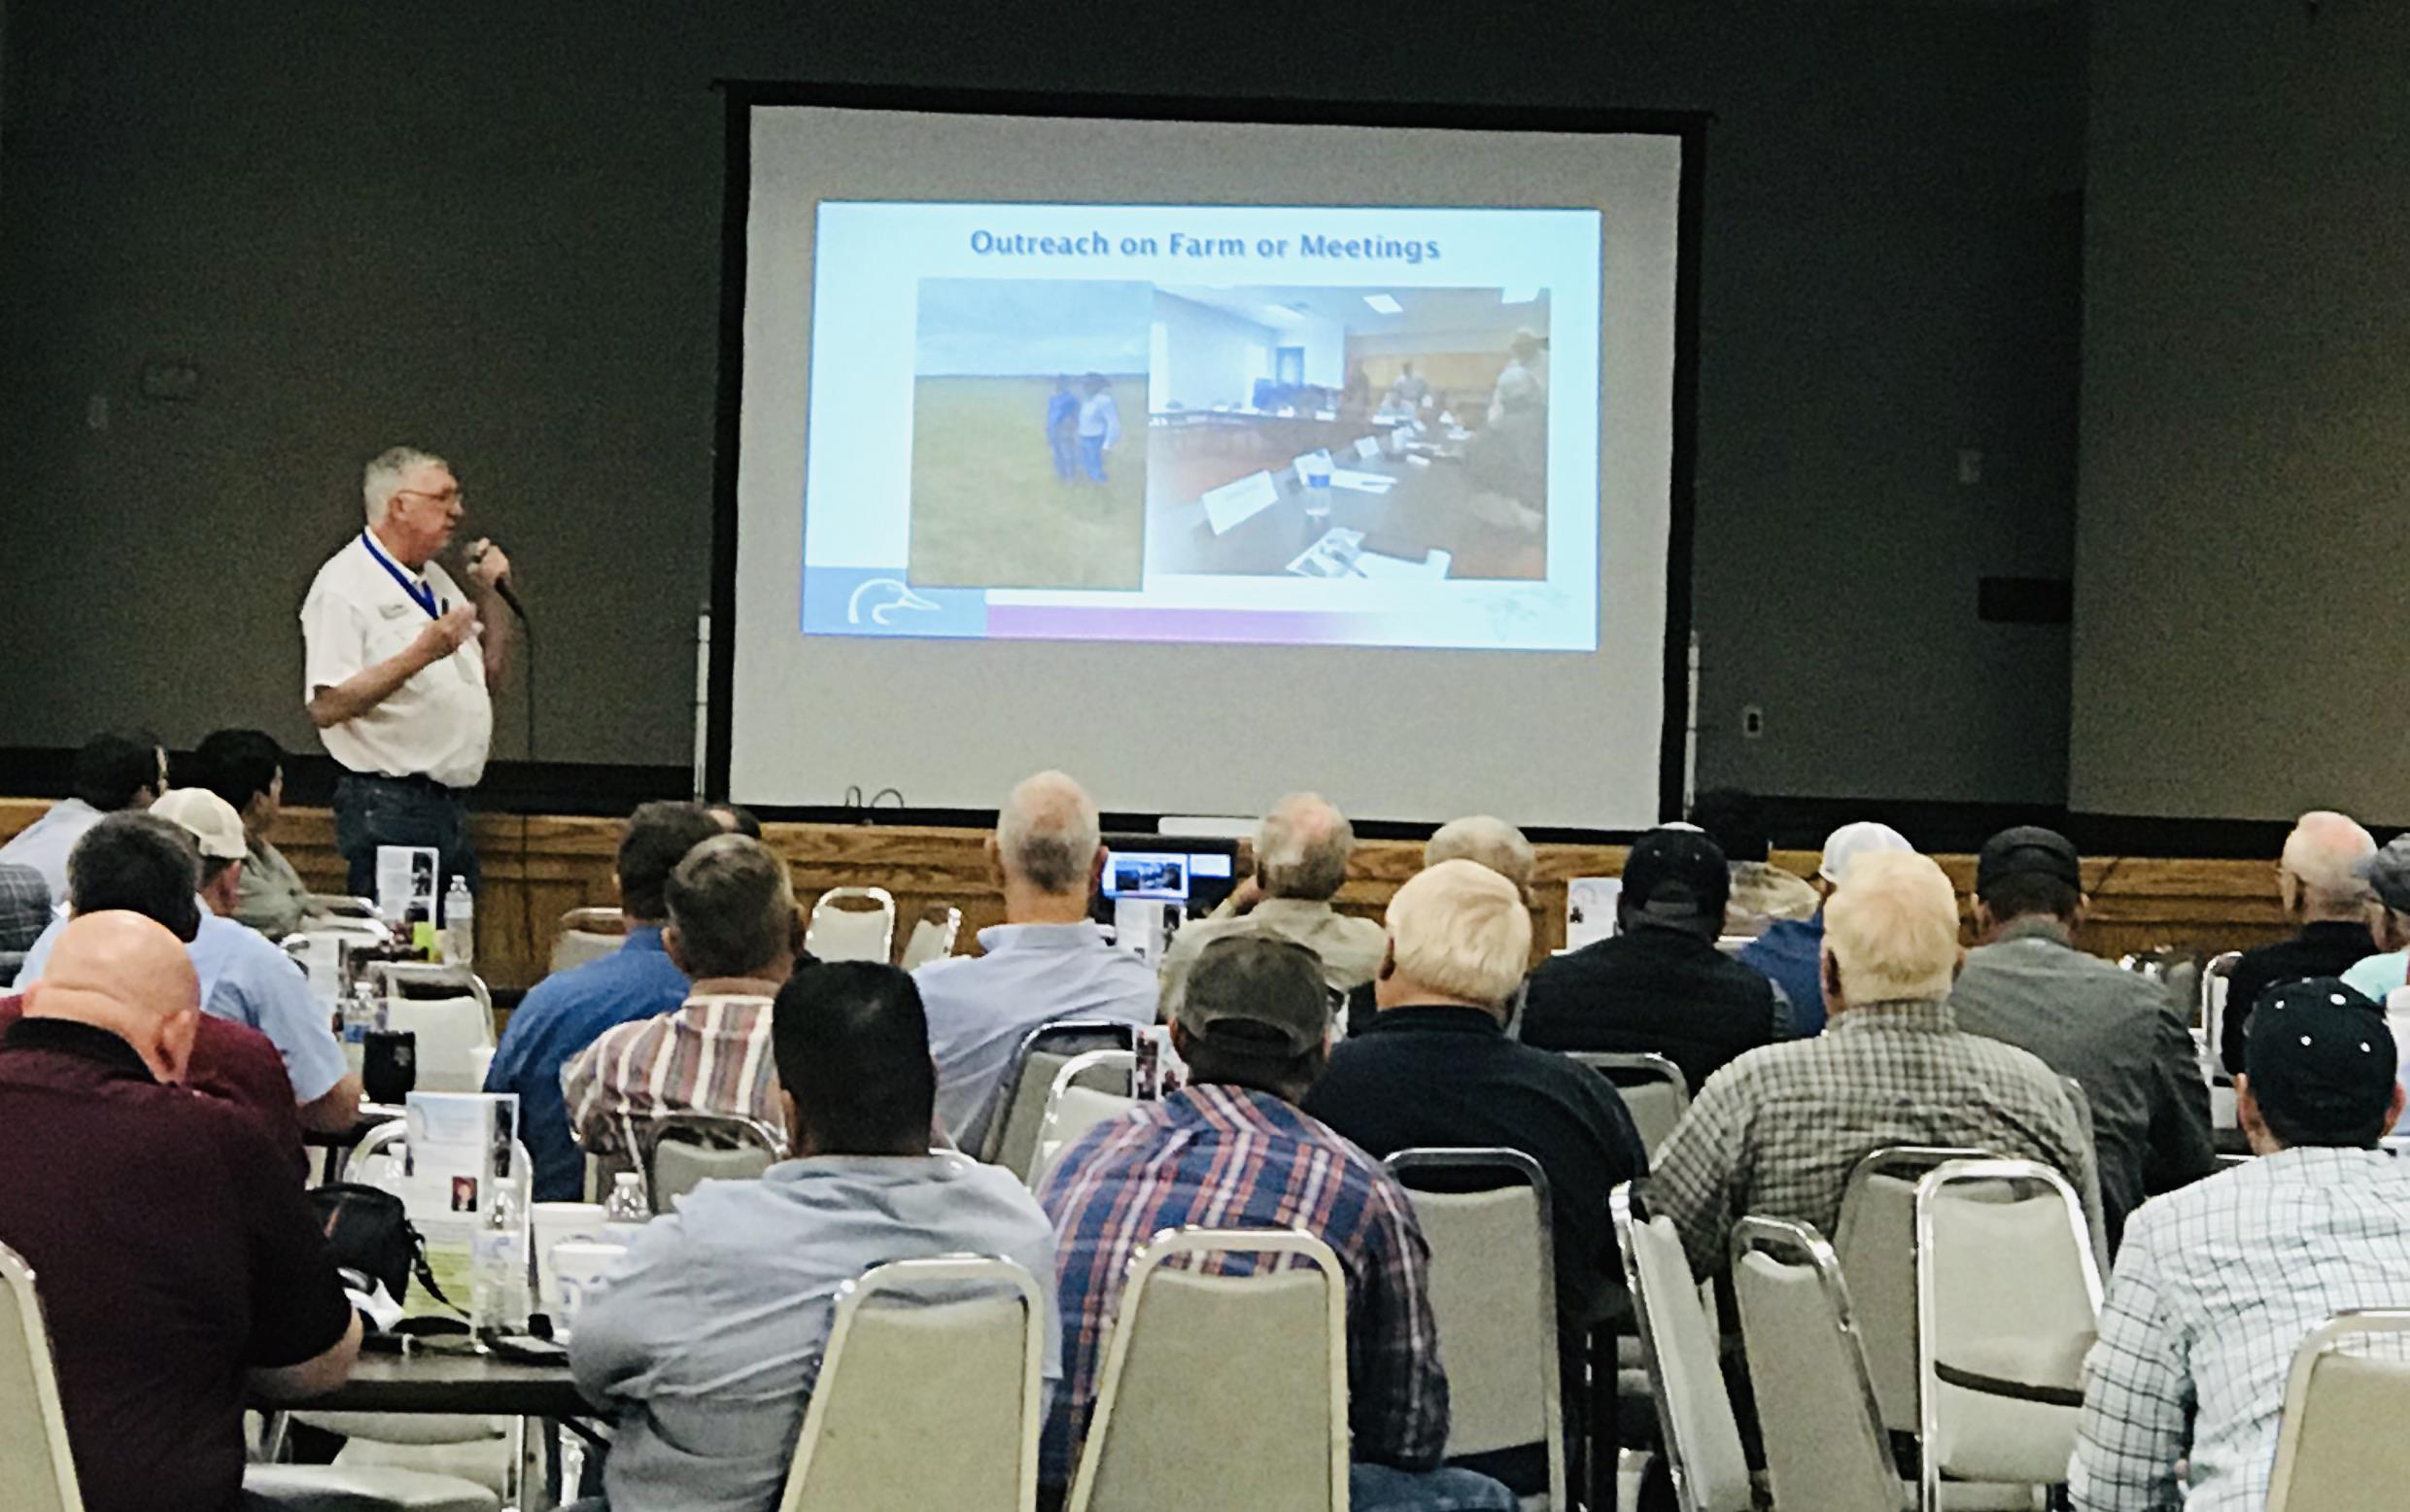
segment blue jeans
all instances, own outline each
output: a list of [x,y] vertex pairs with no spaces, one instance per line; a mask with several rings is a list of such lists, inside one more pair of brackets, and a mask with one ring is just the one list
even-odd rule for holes
[[1098,435],[1079,437],[1082,464],[1089,480],[1100,483],[1106,481],[1104,466],[1104,436]]
[[1518,1498],[1504,1484],[1470,1470],[1446,1465],[1429,1471],[1411,1471],[1375,1463],[1356,1462],[1350,1465],[1350,1512],[1517,1512]]
[[1058,479],[1069,480],[1075,477],[1079,464],[1076,437],[1067,430],[1049,437],[1054,470]]
[[457,794],[377,775],[347,773],[338,780],[333,798],[336,848],[347,863],[348,889],[354,896],[374,897],[376,849],[380,844],[430,847],[439,851],[436,896],[440,899],[455,875],[465,878],[471,893],[478,891],[479,876],[464,805]]

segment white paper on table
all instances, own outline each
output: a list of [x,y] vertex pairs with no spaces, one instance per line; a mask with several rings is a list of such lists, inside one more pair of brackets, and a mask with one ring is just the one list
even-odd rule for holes
[[1330,485],[1335,488],[1342,488],[1373,494],[1385,494],[1394,487],[1396,479],[1391,475],[1340,468],[1331,470],[1329,476]]
[[1365,436],[1358,441],[1355,446],[1357,456],[1360,459],[1368,460],[1377,456],[1381,449],[1381,440],[1376,436]]
[[1572,951],[1616,934],[1616,911],[1622,886],[1621,877],[1572,877],[1567,884],[1566,949]]
[[1419,467],[1428,467],[1431,465],[1430,459],[1425,456],[1409,454],[1406,458],[1408,464]]
[[1278,501],[1278,489],[1269,471],[1259,471],[1238,481],[1207,492],[1201,497],[1208,522],[1216,535],[1224,533]]

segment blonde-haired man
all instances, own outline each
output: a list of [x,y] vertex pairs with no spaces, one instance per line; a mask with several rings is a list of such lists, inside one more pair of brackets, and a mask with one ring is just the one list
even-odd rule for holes
[[1830,1026],[1821,1037],[1750,1050],[1706,1083],[1661,1152],[1648,1187],[1648,1208],[1675,1220],[1694,1269],[1703,1277],[1724,1270],[1732,1223],[1744,1214],[1789,1219],[1833,1234],[1848,1172],[1865,1153],[1896,1145],[1959,1146],[2055,1166],[2082,1191],[2099,1232],[2094,1152],[2060,1080],[2030,1052],[1957,1029],[1946,1001],[1960,958],[1955,896],[1942,869],[1920,854],[1892,852],[1859,856],[1826,906],[1821,985]]
[[2379,949],[2370,927],[2367,871],[2378,849],[2365,828],[2340,812],[2317,810],[2302,814],[2285,842],[2278,866],[2279,892],[2287,916],[2299,927],[2294,937],[2245,951],[2228,978],[2220,1051],[2229,1072],[2243,1073],[2250,1015],[2258,999],[2273,987],[2294,979],[2339,976]]
[[[1582,1337],[1615,1298],[1615,1260],[1605,1198],[1613,1185],[1646,1175],[1646,1152],[1612,1084],[1566,1056],[1517,1043],[1504,1033],[1508,1008],[1530,958],[1530,913],[1511,880],[1473,861],[1456,858],[1430,867],[1400,887],[1388,910],[1384,955],[1373,986],[1379,1013],[1363,1032],[1333,1048],[1327,1069],[1302,1104],[1306,1111],[1377,1157],[1415,1147],[1503,1147],[1528,1153],[1540,1164],[1551,1193],[1567,1424],[1579,1424]],[[1489,1467],[1521,1491],[1532,1490],[1510,1465]]]

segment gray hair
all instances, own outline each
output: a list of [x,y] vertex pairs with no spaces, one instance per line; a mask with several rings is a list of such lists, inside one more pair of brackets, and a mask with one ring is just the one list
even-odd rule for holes
[[1059,771],[1047,771],[1024,779],[1013,791],[999,813],[996,837],[1000,860],[1006,872],[1047,894],[1065,895],[1083,891],[1090,881],[1101,842],[1101,822],[1097,807],[1076,780]]
[[1320,794],[1301,792],[1283,797],[1261,820],[1255,846],[1255,872],[1266,896],[1327,901],[1342,887],[1355,842],[1351,823]]
[[1435,831],[1427,844],[1423,858],[1427,869],[1452,859],[1467,859],[1500,875],[1528,897],[1535,874],[1537,857],[1531,843],[1519,829],[1497,816],[1478,814],[1453,820]]
[[693,978],[739,976],[790,956],[795,944],[796,905],[786,863],[764,843],[740,835],[722,835],[697,842],[672,870],[663,890],[669,921],[675,931],[681,964]]
[[423,466],[450,467],[444,459],[411,446],[394,446],[377,455],[364,465],[362,479],[362,490],[366,520],[370,526],[382,524],[393,496],[401,490],[407,474]]

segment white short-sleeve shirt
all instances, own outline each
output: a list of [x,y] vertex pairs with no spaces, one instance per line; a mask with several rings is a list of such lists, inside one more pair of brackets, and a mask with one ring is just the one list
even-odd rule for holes
[[[450,656],[420,670],[372,710],[321,731],[327,751],[348,770],[396,776],[424,775],[448,787],[472,787],[482,776],[491,742],[493,716],[479,639],[473,636]],[[320,567],[299,612],[305,642],[304,700],[401,652],[430,621],[430,615],[370,548],[364,534],[355,537]],[[416,580],[433,592],[437,615],[468,601],[441,566],[430,563]]]

